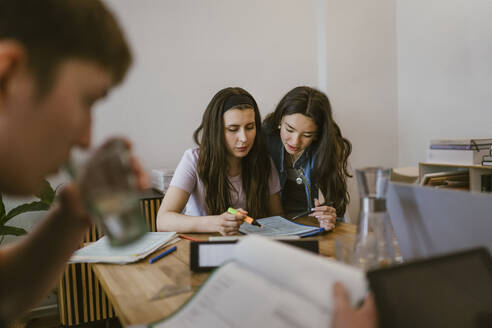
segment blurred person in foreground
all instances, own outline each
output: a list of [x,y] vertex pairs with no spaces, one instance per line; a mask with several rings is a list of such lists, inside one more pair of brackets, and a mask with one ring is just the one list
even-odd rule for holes
[[[69,159],[70,150],[74,147],[89,148],[91,141],[92,108],[95,102],[105,97],[112,88],[122,82],[132,61],[130,50],[121,29],[111,12],[99,0],[0,0],[0,192],[13,195],[32,195],[38,191],[45,176],[56,173]],[[78,248],[91,221],[82,203],[78,187],[71,182],[60,191],[58,199],[46,216],[33,231],[23,238],[0,249],[0,327],[38,303],[55,284],[72,253]],[[134,168],[141,187],[145,182],[145,177],[135,159]]]

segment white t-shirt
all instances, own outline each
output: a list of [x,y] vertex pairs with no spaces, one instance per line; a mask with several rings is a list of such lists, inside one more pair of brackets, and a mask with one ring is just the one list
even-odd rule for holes
[[[181,189],[191,194],[190,195],[184,214],[192,216],[204,216],[208,215],[207,207],[205,199],[206,193],[203,184],[198,175],[197,166],[198,160],[199,148],[194,148],[186,150],[176,169],[170,185]],[[246,210],[246,196],[242,187],[242,181],[241,175],[228,178],[234,190],[230,190],[231,202],[230,206],[234,208],[242,208]],[[270,195],[280,192],[280,183],[278,175],[273,162],[271,162],[271,173],[269,177],[269,185]]]

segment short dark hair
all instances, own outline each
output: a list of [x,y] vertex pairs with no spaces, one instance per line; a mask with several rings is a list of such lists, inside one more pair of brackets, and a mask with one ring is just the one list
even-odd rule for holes
[[112,75],[114,85],[120,83],[123,79],[131,63],[132,59],[129,47],[121,29],[114,16],[100,0],[0,0],[0,39],[18,41],[25,49],[27,54],[28,66],[39,84],[39,91],[41,95],[51,87],[60,64],[69,58],[74,58],[93,62],[108,70]]

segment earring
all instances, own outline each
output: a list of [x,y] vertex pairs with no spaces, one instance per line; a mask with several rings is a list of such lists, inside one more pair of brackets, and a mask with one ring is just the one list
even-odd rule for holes
[[278,126],[278,129],[282,128],[281,127],[280,123]]

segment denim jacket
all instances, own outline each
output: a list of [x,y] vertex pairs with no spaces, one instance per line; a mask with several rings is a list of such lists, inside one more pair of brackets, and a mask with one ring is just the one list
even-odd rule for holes
[[[314,198],[318,198],[318,191],[311,178],[312,168],[314,167],[316,152],[311,144],[296,161],[293,166],[297,173],[298,178],[304,185],[306,196],[306,211],[315,206],[314,205]],[[281,196],[287,179],[287,169],[284,165],[284,147],[279,134],[275,131],[270,131],[272,130],[263,123],[263,129],[270,155],[277,169],[279,175],[281,190]],[[282,203],[283,201],[283,195],[282,197]]]

